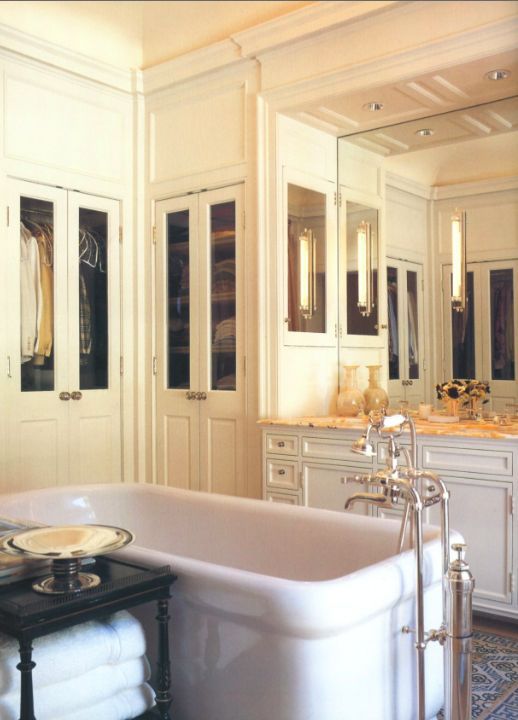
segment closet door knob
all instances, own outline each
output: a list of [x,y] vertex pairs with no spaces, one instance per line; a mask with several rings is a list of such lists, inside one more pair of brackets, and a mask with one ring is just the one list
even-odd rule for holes
[[83,396],[81,391],[73,391],[71,394],[71,399],[76,401],[81,400]]
[[207,393],[205,392],[201,392],[200,395],[200,399],[202,400],[206,400],[207,398]]
[[191,400],[195,399],[196,393],[192,391],[187,391],[186,394],[186,398],[187,400]]
[[69,401],[71,398],[71,394],[67,391],[62,391],[64,392],[60,392],[59,397],[60,400],[65,401]]

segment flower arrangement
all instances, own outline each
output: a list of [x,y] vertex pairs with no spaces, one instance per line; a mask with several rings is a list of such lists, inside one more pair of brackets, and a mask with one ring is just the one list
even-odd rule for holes
[[444,383],[436,385],[437,398],[445,401],[452,400],[459,400],[465,393],[467,389],[467,386],[465,381],[457,379],[453,379]]
[[436,385],[437,398],[444,401],[448,405],[449,413],[456,416],[459,403],[469,407],[469,417],[476,420],[479,416],[477,410],[477,406],[480,401],[483,405],[489,401],[490,388],[489,383],[473,379],[453,379],[444,383]]

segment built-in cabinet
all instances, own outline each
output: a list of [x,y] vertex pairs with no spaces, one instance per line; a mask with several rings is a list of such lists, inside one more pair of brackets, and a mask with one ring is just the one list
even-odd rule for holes
[[[474,602],[476,610],[518,618],[518,600],[516,584],[516,566],[518,534],[514,512],[514,499],[518,491],[518,443],[514,440],[473,439],[457,436],[437,436],[418,434],[418,466],[434,472],[443,478],[451,494],[450,507],[451,527],[462,534],[468,546],[469,562],[476,580]],[[386,466],[387,442],[378,441],[374,458],[353,454],[351,444],[363,431],[360,425],[354,430],[316,428],[273,424],[263,426],[263,498],[273,502],[283,502],[344,512],[345,500],[354,493],[365,489],[361,482],[362,477]],[[384,511],[357,502],[347,511],[401,520],[403,509]],[[425,510],[425,522],[440,524],[438,508]]]
[[4,411],[7,421],[7,437],[5,489],[30,489],[74,482],[110,482],[121,478],[121,354],[119,245],[120,211],[118,201],[22,181],[9,180],[7,184],[8,224],[4,261],[9,270],[5,278],[5,290],[8,303],[6,342],[7,375]]
[[241,495],[245,460],[245,423],[244,283],[243,186],[237,185],[156,202],[156,281],[157,353],[156,357],[157,453],[157,482],[171,486]]

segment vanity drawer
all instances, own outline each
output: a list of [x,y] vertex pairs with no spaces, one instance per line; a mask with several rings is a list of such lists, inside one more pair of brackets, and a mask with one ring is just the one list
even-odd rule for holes
[[267,491],[265,500],[272,502],[286,504],[297,506],[302,504],[301,499],[301,492],[294,493],[271,491]]
[[272,434],[268,433],[266,436],[266,453],[270,454],[293,455],[298,455],[298,435],[280,434]]
[[353,440],[349,439],[330,439],[306,436],[302,438],[302,456],[321,460],[340,461],[348,461],[356,465],[367,465],[371,466],[373,462],[372,458],[352,452],[351,447]]
[[269,487],[286,489],[291,490],[299,490],[301,486],[299,477],[297,461],[279,460],[268,458],[266,461],[266,486]]
[[450,446],[444,446],[422,445],[422,467],[435,471],[443,471],[449,473],[461,473],[491,476],[513,476],[513,452],[474,448],[462,448]]

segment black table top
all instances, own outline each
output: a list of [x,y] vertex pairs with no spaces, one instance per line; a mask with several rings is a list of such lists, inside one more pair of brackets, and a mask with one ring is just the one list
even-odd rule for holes
[[99,556],[95,564],[84,569],[100,576],[102,582],[99,586],[76,593],[68,593],[64,595],[44,595],[32,590],[32,579],[23,579],[0,587],[0,630],[15,637],[35,637],[91,619],[152,600],[169,596],[169,589],[176,578],[169,567],[153,568],[109,557]]

